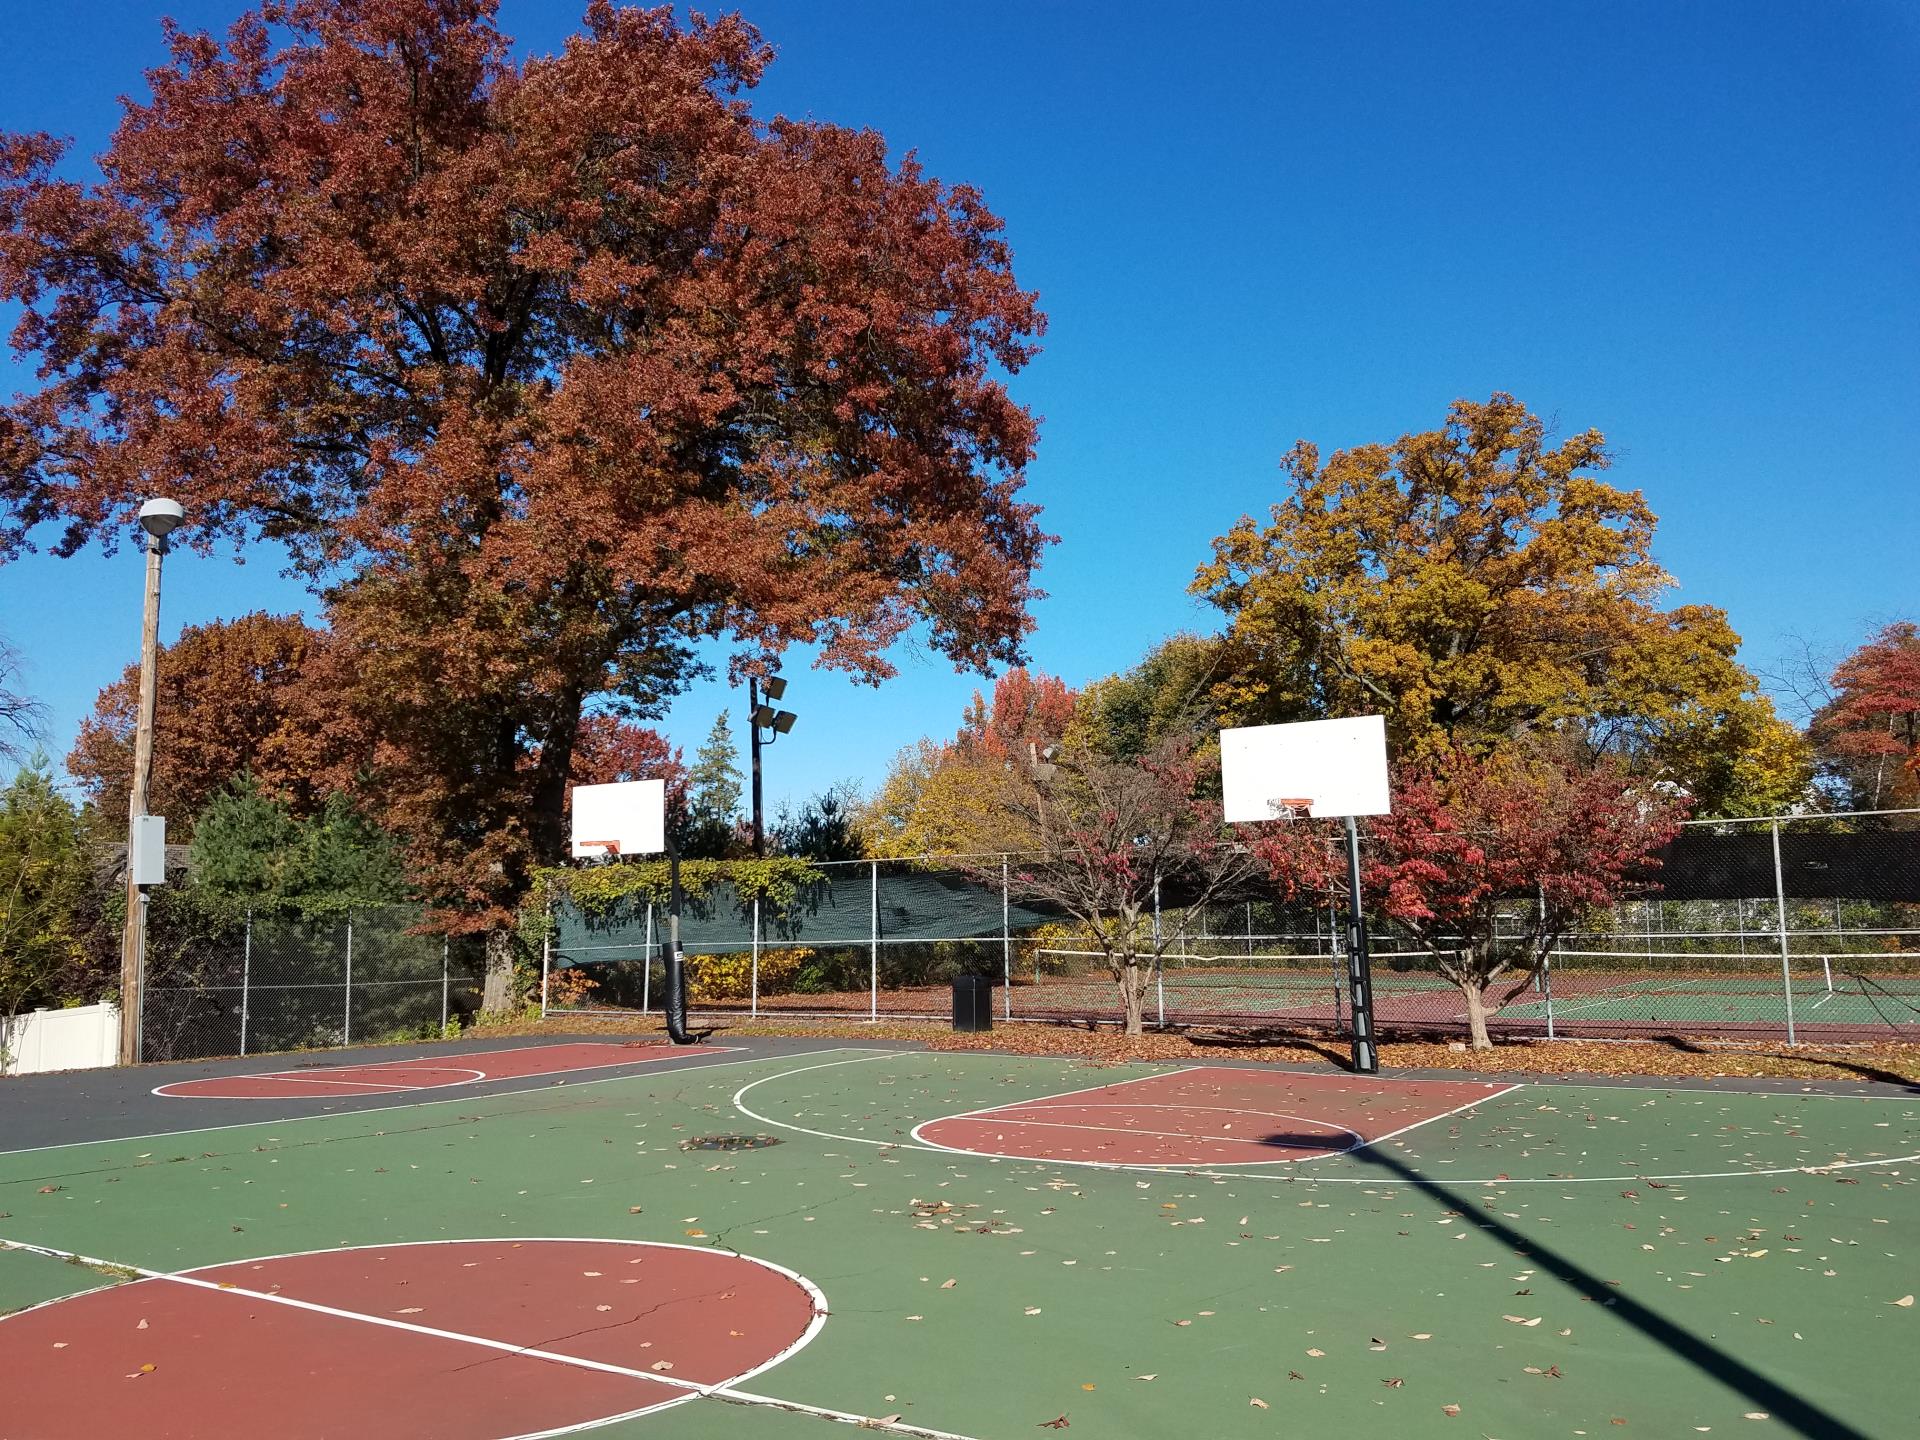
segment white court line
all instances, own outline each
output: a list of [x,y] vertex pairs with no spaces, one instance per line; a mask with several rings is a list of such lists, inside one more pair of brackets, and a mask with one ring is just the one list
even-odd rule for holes
[[[1005,1161],[1043,1166],[1073,1166],[1121,1172],[1128,1171],[1153,1174],[1184,1174],[1205,1179],[1281,1180],[1288,1184],[1326,1185],[1339,1184],[1364,1185],[1407,1185],[1419,1188],[1436,1188],[1533,1184],[1566,1185],[1631,1182],[1653,1180],[1673,1182],[1735,1178],[1744,1179],[1796,1174],[1821,1175],[1832,1171],[1862,1168],[1883,1168],[1920,1161],[1920,1152],[1887,1158],[1857,1161],[1837,1161],[1826,1165],[1777,1167],[1738,1171],[1586,1176],[1550,1176],[1511,1178],[1463,1178],[1448,1176],[1399,1176],[1386,1178],[1376,1175],[1348,1176],[1311,1174],[1297,1177],[1292,1173],[1270,1171],[1259,1173],[1228,1171],[1203,1166],[1127,1165],[1108,1162],[1062,1160],[1037,1160],[1033,1157],[958,1150],[929,1143],[914,1143],[835,1133],[811,1128],[776,1119],[751,1109],[742,1102],[742,1097],[752,1088],[800,1073],[881,1058],[924,1057],[934,1052],[906,1052],[886,1051],[847,1061],[834,1061],[768,1076],[749,1083],[735,1092],[731,1103],[740,1113],[760,1123],[838,1143],[853,1143],[885,1148],[954,1155],[976,1160]],[[1532,1082],[1539,1089],[1579,1089],[1633,1092],[1632,1087],[1573,1084],[1561,1085],[1548,1081]],[[1727,1093],[1775,1098],[1800,1098],[1771,1092],[1732,1091]],[[1835,1099],[1897,1100],[1905,1097],[1820,1096]],[[1704,1088],[1697,1092],[1690,1092],[1667,1086],[1657,1087],[1660,1093],[1712,1093]],[[1526,1086],[1522,1083],[1508,1086],[1501,1096]],[[1413,1080],[1421,1077],[1376,1077]],[[1195,1068],[1246,1068],[1242,1067],[1190,1067]],[[1468,1104],[1486,1103],[1483,1099]]]
[[[177,1094],[177,1088],[212,1081],[248,1079],[303,1080],[307,1083],[326,1081],[369,1085],[383,1083],[353,1080],[353,1072],[390,1069],[423,1064],[442,1057],[417,1057],[393,1062],[362,1062],[348,1066],[314,1066],[304,1078],[294,1072],[242,1072],[230,1075],[196,1077],[157,1086],[148,1093],[165,1098],[195,1098],[215,1100],[263,1100],[277,1097]],[[566,1066],[551,1070],[499,1077],[501,1081],[555,1076],[641,1064],[659,1063],[650,1059],[627,1059]],[[398,1089],[416,1091],[480,1083],[498,1083],[488,1079],[487,1072],[442,1062],[429,1067],[446,1071],[464,1070],[473,1078],[394,1087]],[[588,1044],[609,1049],[600,1042],[552,1042],[544,1046],[506,1047],[498,1052],[464,1052],[444,1060],[484,1058],[488,1055],[567,1047],[576,1044]],[[705,1053],[731,1053],[743,1047],[736,1046],[712,1046]],[[672,1046],[633,1046],[637,1050],[666,1050],[671,1056]]]
[[[1120,1109],[1124,1110],[1157,1109],[1218,1113],[1293,1120],[1301,1120],[1305,1118],[1281,1112],[1271,1112],[1247,1108],[1192,1105],[1170,1103],[1117,1101],[1108,1103],[1083,1101],[1073,1105],[1054,1106],[1009,1104],[1006,1109],[1063,1110],[1088,1109]],[[977,1115],[993,1116],[995,1111],[975,1112],[966,1117],[945,1117],[950,1118],[973,1118]]]
[[[1495,1088],[1495,1082],[1467,1081],[1445,1081],[1419,1077],[1338,1076],[1301,1074],[1240,1066],[1190,1066],[1156,1075],[1117,1083],[1135,1084],[1154,1079],[1171,1079],[1184,1074],[1223,1071],[1274,1078],[1338,1082],[1350,1089],[1356,1079],[1362,1085],[1377,1079],[1393,1079],[1416,1084],[1483,1084],[1488,1086],[1490,1093],[1370,1140],[1343,1126],[1333,1126],[1354,1137],[1357,1143],[1342,1150],[1307,1155],[1299,1159],[1247,1162],[1259,1164],[1306,1164],[1348,1154],[1511,1093],[1523,1087],[1523,1083],[1509,1084],[1503,1088]],[[927,1127],[955,1119],[994,1119],[1002,1109],[1049,1108],[1044,1102],[1094,1092],[1113,1087],[1097,1086],[1081,1090],[1039,1097],[1035,1101],[1013,1102],[922,1122],[909,1132],[913,1139],[925,1145],[957,1154],[990,1154],[941,1145],[923,1133]],[[1057,1163],[1120,1168],[1181,1168],[1172,1162],[1154,1162],[1131,1166],[1126,1162],[1098,1162],[1060,1158]],[[993,1155],[989,1158],[1016,1158],[1048,1164],[1051,1157]],[[1332,1126],[1331,1122],[1306,1121],[1303,1117],[1289,1115],[1282,1118]],[[1162,1132],[1135,1131],[1132,1133],[1157,1134]],[[1218,1137],[1186,1136],[1191,1139],[1214,1138]]]
[[[344,1078],[318,1078],[275,1074],[222,1077],[240,1080],[332,1086],[337,1087],[349,1086],[377,1091],[411,1092],[436,1087],[411,1084],[392,1084]],[[269,1097],[226,1097],[211,1096],[203,1098],[273,1098]],[[202,1081],[190,1081],[178,1083],[195,1084]],[[188,1097],[169,1096],[166,1098],[192,1098]],[[478,1076],[485,1072],[470,1072]],[[466,1083],[457,1081],[448,1083]]]
[[[811,1280],[790,1268],[739,1252],[670,1242],[610,1240],[604,1237],[481,1237],[388,1244],[381,1243],[258,1257],[195,1268],[199,1270],[219,1270],[305,1255],[343,1253],[355,1250],[403,1248],[408,1245],[567,1243],[612,1244],[725,1254],[782,1274],[803,1288],[813,1305],[807,1330],[793,1343],[763,1363],[718,1384],[708,1384],[581,1357],[302,1300],[290,1296],[202,1279],[194,1271],[166,1272],[0,1237],[0,1249],[15,1249],[90,1266],[106,1266],[153,1281],[176,1284],[538,1360],[645,1381],[685,1392],[679,1399],[653,1403],[639,1409],[508,1440],[534,1440],[591,1429],[703,1397],[806,1414],[871,1429],[925,1437],[929,1440],[971,1440],[967,1436],[901,1421],[883,1423],[877,1418],[736,1389],[734,1382],[758,1375],[796,1354],[818,1335],[830,1312],[824,1293]],[[61,1297],[30,1308],[37,1310],[71,1297]]]
[[[314,1114],[250,1120],[178,1130],[66,1142],[0,1151],[0,1158],[88,1146],[165,1139],[243,1129],[281,1126],[319,1120],[338,1120],[360,1115],[385,1114],[401,1110],[451,1104],[472,1104],[521,1095],[542,1093],[557,1088],[549,1084],[523,1087],[517,1090],[495,1090],[467,1096]],[[775,1055],[706,1064],[675,1065],[664,1069],[652,1066],[633,1075],[605,1077],[568,1086],[571,1090],[643,1078],[658,1074],[672,1074],[749,1064],[770,1063],[794,1057]],[[862,1047],[835,1047],[811,1053],[826,1054],[845,1053]],[[697,1053],[687,1053],[686,1059],[698,1061]],[[886,1051],[878,1054],[894,1054],[902,1052]]]
[[[1058,1121],[1017,1119],[996,1116],[989,1118],[970,1118],[963,1123],[990,1125],[1007,1124],[1053,1129],[1066,1129],[1118,1134],[1130,1134],[1179,1139],[1192,1142],[1261,1145],[1265,1142],[1250,1137],[1188,1132],[1161,1132],[1129,1127],[1089,1125]],[[1309,1126],[1315,1126],[1352,1137],[1357,1143],[1331,1153],[1347,1153],[1365,1143],[1359,1134],[1344,1127],[1300,1117],[1279,1116]],[[948,1123],[942,1120],[922,1122],[928,1125]],[[1257,1161],[1252,1163],[1292,1163],[1277,1159],[1270,1162]],[[1052,1157],[1027,1157],[1043,1160]],[[1306,1150],[1305,1146],[1293,1147]]]
[[1057,1092],[1021,1101],[1003,1101],[998,1104],[938,1118],[942,1120],[963,1119],[990,1114],[999,1109],[1027,1106],[1042,1106],[1049,1100],[1060,1100],[1155,1080],[1168,1079],[1183,1074],[1212,1067],[1186,1066],[1062,1092]]
[[1355,1150],[1373,1147],[1427,1125],[1462,1113],[1484,1103],[1489,1103],[1526,1088],[1526,1082],[1516,1082],[1490,1095],[1474,1099],[1436,1115],[1419,1120],[1398,1129],[1364,1141],[1362,1145],[1354,1147]]

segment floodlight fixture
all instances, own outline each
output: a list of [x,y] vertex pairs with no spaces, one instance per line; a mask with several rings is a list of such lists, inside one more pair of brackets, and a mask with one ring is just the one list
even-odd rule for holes
[[777,675],[763,677],[749,675],[748,682],[751,764],[751,801],[753,852],[757,857],[765,854],[762,749],[792,730],[797,718],[795,712],[774,708],[768,701],[778,701],[786,692],[787,682]]

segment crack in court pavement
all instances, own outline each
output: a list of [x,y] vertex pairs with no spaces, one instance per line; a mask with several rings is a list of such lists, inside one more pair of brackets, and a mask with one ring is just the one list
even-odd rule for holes
[[[709,1293],[663,1300],[624,1320],[595,1324],[541,1340],[527,1342],[523,1350],[550,1350],[556,1345],[575,1338],[617,1330],[647,1319],[670,1307],[684,1303],[701,1304],[726,1297],[731,1291],[716,1290]],[[467,1365],[456,1367],[454,1374],[475,1369],[498,1361],[519,1358],[543,1358],[499,1350]]]
[[737,1256],[743,1253],[727,1241],[727,1237],[742,1228],[763,1224],[809,1212],[818,1213],[827,1208],[858,1197],[848,1193],[829,1197],[823,1201],[801,1204],[790,1209],[765,1215],[745,1218],[715,1230],[709,1238],[714,1242],[709,1247]]

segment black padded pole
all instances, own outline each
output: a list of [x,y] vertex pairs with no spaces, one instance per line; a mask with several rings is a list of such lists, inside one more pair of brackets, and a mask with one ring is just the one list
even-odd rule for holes
[[682,904],[678,846],[669,826],[667,841],[670,890],[665,974],[666,992],[664,1007],[667,1028],[671,1041],[678,1046],[695,1042],[686,1027],[686,980],[680,941],[680,927]]
[[1350,911],[1348,925],[1348,981],[1351,1000],[1353,1069],[1360,1073],[1377,1073],[1379,1066],[1375,1036],[1368,939],[1364,919],[1358,832],[1355,819],[1349,815],[1345,820],[1348,843],[1348,861],[1350,892]]

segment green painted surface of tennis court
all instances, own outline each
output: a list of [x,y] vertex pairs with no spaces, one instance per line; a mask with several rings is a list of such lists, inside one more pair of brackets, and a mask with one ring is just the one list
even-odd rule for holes
[[[1784,1034],[1788,1006],[1778,970],[1768,973],[1610,975],[1572,970],[1555,978],[1554,1018],[1576,1030],[1584,1022],[1624,1022],[1638,1026],[1684,1026]],[[1249,968],[1167,969],[1148,994],[1148,1008],[1163,1007],[1169,1017],[1260,1016],[1334,1023],[1340,1014],[1339,979],[1330,972]],[[1920,1025],[1920,976],[1877,977],[1870,988],[1844,975],[1832,981],[1816,965],[1793,975],[1793,1017],[1799,1023],[1891,1036]],[[1458,989],[1437,974],[1402,974],[1384,967],[1373,974],[1375,1002],[1384,1023],[1464,1024],[1465,1010]],[[1091,1009],[1110,1002],[1114,984],[1103,977],[1052,977],[1016,992],[1015,1013],[1039,1013],[1055,1009]],[[1536,982],[1499,1008],[1495,1024],[1542,1026],[1548,1010],[1545,994]],[[1496,982],[1489,994],[1502,996],[1508,984]]]
[[[484,1306],[448,1307],[429,1284],[331,1299],[315,1330],[378,1358],[430,1340],[454,1357],[420,1361],[451,1398],[429,1430],[376,1420],[355,1434],[803,1437],[866,1417],[981,1440],[1059,1428],[1083,1436],[1494,1436],[1765,1434],[1896,1437],[1920,1433],[1920,1398],[1909,1373],[1919,1342],[1920,1096],[1381,1080],[1248,1067],[1083,1066],[1066,1060],[851,1049],[662,1063],[627,1075],[255,1121],[245,1102],[178,1102],[183,1120],[223,1127],[0,1154],[0,1239],[1,1284],[0,1352],[12,1387],[135,1388],[157,1434],[211,1434],[237,1386],[132,1357],[182,1354],[158,1278],[135,1282],[60,1254],[165,1274],[273,1257],[472,1241],[470,1268],[537,1263],[545,1237],[684,1248],[703,1263],[741,1255],[804,1279],[824,1298],[816,1334],[790,1351],[774,1344],[785,1320],[727,1287],[689,1300],[724,1342],[780,1356],[729,1395],[679,1390],[671,1407],[599,1424],[590,1390],[672,1384],[670,1337],[638,1347],[648,1288],[617,1293],[594,1327],[597,1359],[570,1359],[578,1337],[539,1335],[554,1424],[536,1431],[461,1405],[528,1362],[485,1334]],[[324,1353],[276,1357],[260,1340],[290,1302],[276,1278],[217,1294],[242,1267],[200,1285],[199,1346],[261,1353],[325,1384],[355,1385]],[[259,1405],[244,1434],[305,1435],[304,1413],[239,1384]],[[23,1309],[106,1286],[108,1324],[61,1333],[62,1304]],[[600,1264],[556,1249],[565,1286],[618,1284]],[[680,1148],[692,1136],[773,1135],[782,1144],[736,1152]],[[1216,1147],[1189,1169],[1143,1162],[1193,1144]]]

